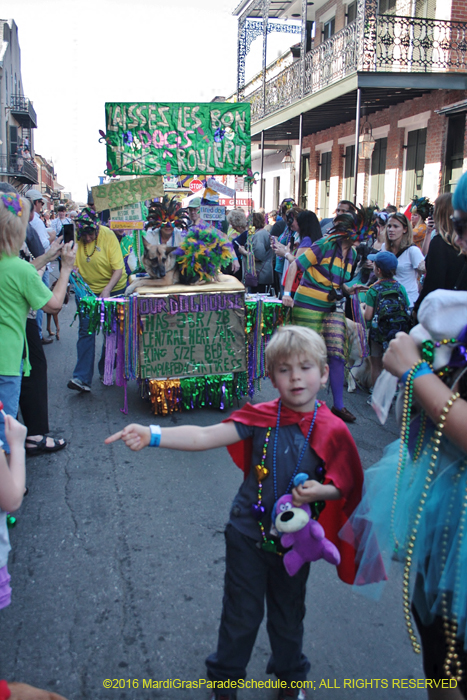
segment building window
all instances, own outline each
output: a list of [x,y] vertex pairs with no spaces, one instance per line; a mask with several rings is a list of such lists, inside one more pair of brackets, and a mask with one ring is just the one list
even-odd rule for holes
[[406,162],[405,172],[406,170],[405,195],[404,199],[407,203],[413,198],[417,198],[423,195],[423,184],[426,144],[427,128],[408,131],[407,145]]
[[454,192],[456,184],[463,171],[463,163],[464,141],[466,122],[466,115],[464,114],[449,116],[446,149],[446,157],[444,179],[444,192]]
[[330,192],[331,170],[331,152],[326,152],[321,154],[320,175],[320,185],[319,218],[325,218],[329,216],[329,202]]
[[379,13],[382,14],[394,14],[396,9],[396,0],[379,0]]
[[301,182],[300,189],[300,207],[304,209],[308,209],[308,192],[309,180],[310,162],[310,158],[309,154],[307,154],[302,156]]
[[355,149],[355,145],[346,146],[345,153],[344,182],[343,193],[342,199],[345,199],[352,202],[354,193],[354,171]]
[[415,16],[419,18],[429,18],[436,19],[436,0],[416,0],[415,11]]
[[323,31],[322,40],[324,41],[328,39],[335,34],[335,18],[333,18],[327,22],[324,23],[323,27]]
[[351,2],[347,7],[347,11],[346,16],[347,20],[347,24],[350,24],[356,20],[357,16],[357,1]]
[[382,138],[376,140],[372,156],[371,165],[370,199],[373,204],[377,204],[380,208],[384,208],[385,204],[385,175],[386,165],[387,143],[387,138]]

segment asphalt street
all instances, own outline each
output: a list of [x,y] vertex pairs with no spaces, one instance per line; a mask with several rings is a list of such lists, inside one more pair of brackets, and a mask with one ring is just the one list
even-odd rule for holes
[[[174,688],[174,680],[192,681],[205,678],[204,658],[215,648],[221,607],[224,560],[223,532],[231,501],[243,477],[223,448],[202,454],[149,449],[133,454],[120,443],[104,446],[104,438],[129,422],[210,425],[226,416],[215,410],[201,410],[153,420],[148,402],[141,399],[136,382],[128,385],[129,415],[122,415],[123,388],[102,386],[95,375],[91,394],[81,395],[66,388],[75,362],[76,323],[70,328],[74,310],[74,297],[61,313],[61,340],[45,347],[48,362],[50,434],[68,439],[68,448],[58,453],[27,458],[29,492],[18,514],[17,526],[11,531],[12,550],[9,562],[13,592],[12,605],[0,613],[0,678],[26,682],[61,693],[71,700],[122,699],[206,700],[207,689]],[[401,565],[397,565],[380,602],[369,601],[338,580],[332,566],[322,562],[312,565],[308,588],[305,649],[313,667],[308,678],[316,684],[308,696],[318,700],[425,698],[425,690],[402,688],[401,679],[423,679],[421,660],[411,650],[402,615]],[[378,460],[385,445],[398,436],[393,414],[383,428],[366,402],[367,394],[348,394],[347,407],[358,417],[351,429],[366,468]],[[267,682],[268,638],[263,624],[248,670],[248,680]],[[239,692],[239,700],[274,700],[276,689],[244,689]],[[253,402],[272,399],[276,393],[268,380]],[[164,687],[151,689],[152,681],[173,681]],[[118,687],[104,688],[107,678]]]

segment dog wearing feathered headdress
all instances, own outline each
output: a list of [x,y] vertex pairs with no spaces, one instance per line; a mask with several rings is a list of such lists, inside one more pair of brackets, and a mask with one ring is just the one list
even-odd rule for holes
[[[162,202],[150,205],[145,235],[143,239],[144,250],[143,265],[150,278],[139,278],[127,288],[126,295],[130,294],[141,286],[150,287],[174,285],[178,283],[191,285],[217,281],[221,267],[226,267],[234,257],[234,252],[230,243],[211,225],[201,223],[192,227],[187,211],[182,208],[174,196],[170,202],[166,196]],[[161,244],[157,239],[157,232],[163,226],[186,231],[185,237],[176,245]]]
[[133,293],[138,287],[145,286],[153,287],[173,285],[179,283],[179,274],[176,257],[174,253],[178,246],[161,243],[160,229],[169,227],[173,230],[187,230],[191,222],[187,210],[182,208],[180,203],[175,196],[170,199],[166,195],[160,203],[150,203],[143,241],[144,250],[142,262],[145,270],[150,278],[141,278],[132,283],[126,290],[127,295]]

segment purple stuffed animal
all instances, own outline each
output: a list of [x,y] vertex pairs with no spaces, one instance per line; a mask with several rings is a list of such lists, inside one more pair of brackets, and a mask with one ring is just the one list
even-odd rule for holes
[[323,527],[316,521],[311,518],[311,509],[307,503],[297,508],[293,506],[291,495],[284,495],[277,502],[275,508],[276,516],[274,522],[276,528],[281,537],[281,543],[284,548],[293,547],[284,556],[284,565],[288,574],[292,576],[296,574],[304,563],[315,561],[321,558],[332,564],[336,565],[340,564],[340,553],[334,544],[326,538]]

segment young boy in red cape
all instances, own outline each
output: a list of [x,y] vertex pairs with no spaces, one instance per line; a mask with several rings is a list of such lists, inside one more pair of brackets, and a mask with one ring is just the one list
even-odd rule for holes
[[[313,515],[324,528],[326,537],[338,547],[341,557],[338,574],[345,583],[355,583],[355,548],[339,538],[338,533],[360,501],[363,477],[359,456],[349,429],[316,396],[327,381],[326,346],[318,334],[306,327],[286,326],[277,330],[266,349],[268,372],[281,397],[275,401],[254,405],[249,404],[234,412],[222,423],[208,427],[184,426],[169,428],[132,424],[106,439],[106,444],[122,439],[131,450],[139,450],[146,446],[195,451],[227,446],[234,461],[245,472],[245,478],[233,502],[226,530],[226,569],[223,604],[217,650],[206,659],[207,672],[213,689],[211,700],[237,700],[236,688],[241,687],[267,601],[268,621],[267,626],[272,652],[266,671],[278,677],[278,700],[304,700],[306,691],[299,687],[306,678],[311,665],[302,651],[306,585],[310,564],[306,564],[292,577],[288,575],[283,564],[283,549],[271,518],[274,504],[283,494],[292,493],[294,506],[310,503]],[[306,473],[308,479],[298,487],[292,486],[298,473]]]

